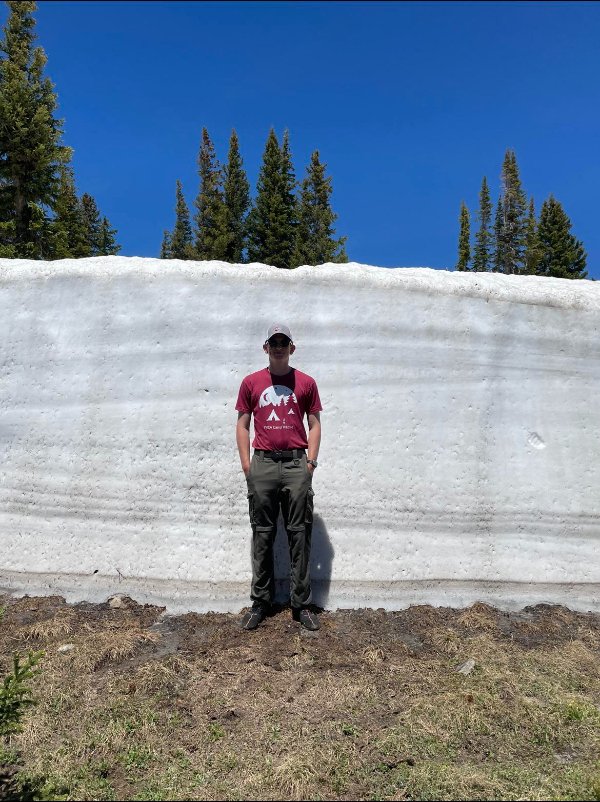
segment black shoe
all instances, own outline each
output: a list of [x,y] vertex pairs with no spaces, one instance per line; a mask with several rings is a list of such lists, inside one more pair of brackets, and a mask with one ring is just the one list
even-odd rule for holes
[[266,616],[268,611],[267,605],[261,602],[254,602],[250,611],[243,616],[241,623],[241,627],[246,630],[252,630],[256,629]]
[[302,608],[299,610],[295,611],[294,619],[299,621],[304,628],[310,631],[315,631],[320,628],[320,624],[317,615],[308,608]]

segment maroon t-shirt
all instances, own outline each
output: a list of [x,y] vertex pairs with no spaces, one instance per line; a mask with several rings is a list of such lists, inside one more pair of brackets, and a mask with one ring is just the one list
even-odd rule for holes
[[272,375],[268,367],[244,377],[241,384],[235,409],[239,412],[252,414],[254,418],[254,439],[252,444],[254,448],[266,450],[287,450],[295,448],[307,448],[308,444],[306,432],[303,420],[305,416],[322,411],[318,390],[315,379],[293,368],[284,376]]

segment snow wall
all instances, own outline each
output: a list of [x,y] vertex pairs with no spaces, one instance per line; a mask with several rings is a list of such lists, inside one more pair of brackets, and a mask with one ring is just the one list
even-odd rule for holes
[[[317,378],[324,409],[322,447],[314,479],[315,517],[312,571],[315,602],[327,608],[378,607],[398,609],[414,604],[463,606],[479,600],[507,609],[543,602],[564,604],[574,609],[600,611],[600,403],[600,284],[584,281],[448,272],[422,268],[385,269],[354,264],[279,270],[269,267],[105,257],[47,263],[0,259],[0,589],[16,594],[59,594],[71,601],[103,601],[116,592],[166,606],[168,611],[237,611],[248,604],[250,577],[250,534],[245,483],[235,446],[236,398],[241,378],[267,364],[261,346],[271,321],[288,321],[298,348],[290,363]],[[280,525],[275,551],[280,599],[286,598],[286,539]]]

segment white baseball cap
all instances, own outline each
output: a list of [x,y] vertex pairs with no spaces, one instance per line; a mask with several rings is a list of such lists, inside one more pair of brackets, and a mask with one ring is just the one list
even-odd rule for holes
[[269,328],[267,334],[266,341],[276,334],[280,334],[286,337],[291,341],[293,340],[289,327],[287,325],[280,323],[273,323]]

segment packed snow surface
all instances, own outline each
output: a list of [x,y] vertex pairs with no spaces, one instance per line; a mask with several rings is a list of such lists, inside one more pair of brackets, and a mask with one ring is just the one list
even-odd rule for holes
[[[283,270],[265,266],[116,257],[50,262],[0,260],[0,525],[2,536],[1,586],[17,593],[58,593],[72,600],[102,601],[115,592],[166,605],[169,610],[238,610],[248,602],[250,567],[246,486],[235,447],[235,402],[241,378],[267,364],[261,345],[271,322],[288,322],[298,348],[290,363],[317,379],[323,405],[323,441],[314,478],[315,506],[312,565],[315,601],[328,607],[402,607],[417,603],[463,605],[479,599],[508,608],[539,602],[562,603],[575,609],[600,610],[600,439],[600,336],[600,283],[413,268],[385,269],[351,263]],[[286,536],[280,530],[277,545],[279,593],[286,597]]]

